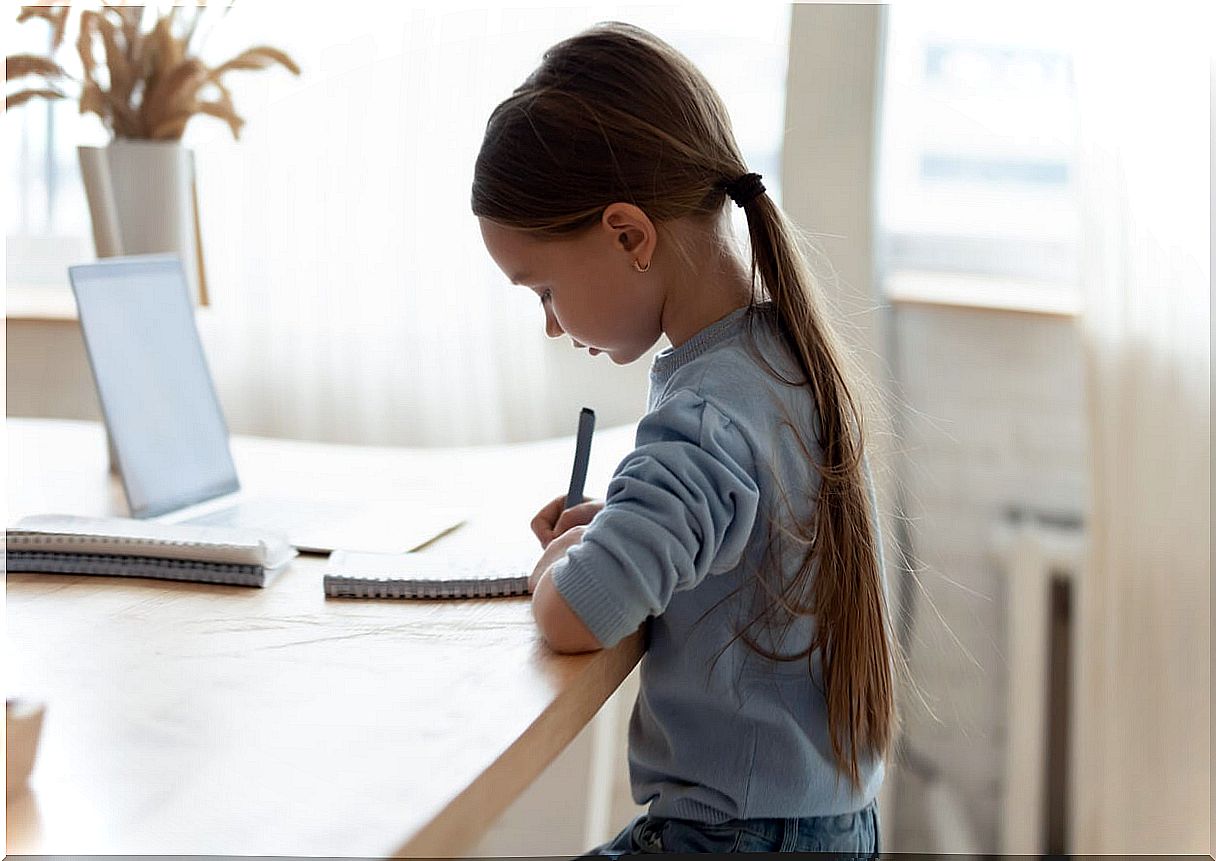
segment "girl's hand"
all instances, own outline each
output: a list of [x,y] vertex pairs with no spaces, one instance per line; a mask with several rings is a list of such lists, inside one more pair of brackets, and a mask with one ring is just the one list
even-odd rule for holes
[[536,587],[542,576],[553,564],[561,560],[565,555],[568,549],[581,543],[586,526],[575,526],[565,531],[561,536],[548,543],[529,578],[529,592],[534,592]]
[[556,498],[543,507],[531,522],[531,528],[543,548],[547,548],[553,540],[573,528],[589,524],[597,512],[603,509],[605,503],[601,500],[588,500],[569,509],[564,509],[566,498],[564,494]]

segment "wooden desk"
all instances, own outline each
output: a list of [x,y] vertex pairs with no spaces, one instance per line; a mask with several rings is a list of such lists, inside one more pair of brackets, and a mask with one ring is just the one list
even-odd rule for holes
[[[264,590],[134,579],[13,573],[7,577],[7,693],[42,698],[48,708],[29,794],[7,805],[8,853],[455,856],[466,850],[595,714],[641,657],[638,634],[613,649],[582,656],[558,656],[541,643],[526,598],[437,602],[326,600],[321,583],[324,557],[303,555]],[[431,450],[339,446],[235,437],[232,450],[245,488],[270,494],[316,491],[474,503],[472,521],[423,552],[489,547],[540,554],[527,522],[544,501],[565,491],[573,455],[573,438],[507,447]],[[86,422],[9,419],[8,430],[9,521],[39,511],[108,515],[125,511],[121,489],[108,473],[102,426]],[[601,497],[612,470],[632,445],[632,427],[597,433],[587,492]]]

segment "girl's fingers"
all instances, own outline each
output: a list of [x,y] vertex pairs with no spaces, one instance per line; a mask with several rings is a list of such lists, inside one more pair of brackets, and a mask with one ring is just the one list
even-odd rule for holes
[[603,508],[603,501],[591,500],[575,506],[561,513],[553,529],[554,535],[560,535],[572,528],[589,524],[599,510]]
[[602,500],[590,500],[565,510],[565,496],[559,496],[549,502],[532,520],[531,529],[540,542],[542,548],[546,548],[551,541],[575,527],[588,525],[604,504]]
[[547,546],[557,534],[555,528],[564,508],[565,496],[560,496],[553,499],[541,509],[531,522],[531,529],[541,543],[542,548]]
[[531,529],[544,549],[553,539],[555,535],[552,527],[545,522],[542,515],[538,515],[533,520],[531,524]]

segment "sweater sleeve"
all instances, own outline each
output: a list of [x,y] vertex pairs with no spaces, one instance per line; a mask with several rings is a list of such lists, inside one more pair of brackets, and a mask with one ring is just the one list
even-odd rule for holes
[[682,390],[644,417],[638,426],[636,449],[620,463],[609,485],[604,506],[588,527],[581,542],[551,569],[554,586],[603,647],[612,647],[649,617],[663,613],[674,592],[693,588],[708,575],[732,570],[741,559],[755,523],[759,497],[751,448],[737,427],[719,409],[691,391]]

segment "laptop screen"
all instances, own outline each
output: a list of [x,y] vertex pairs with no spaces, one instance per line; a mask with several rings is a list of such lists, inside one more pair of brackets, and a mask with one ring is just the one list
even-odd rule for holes
[[106,424],[112,440],[132,517],[151,517],[237,490],[239,485],[228,442],[228,433],[197,331],[188,287],[180,261],[172,257],[120,258],[68,268],[84,338]]

